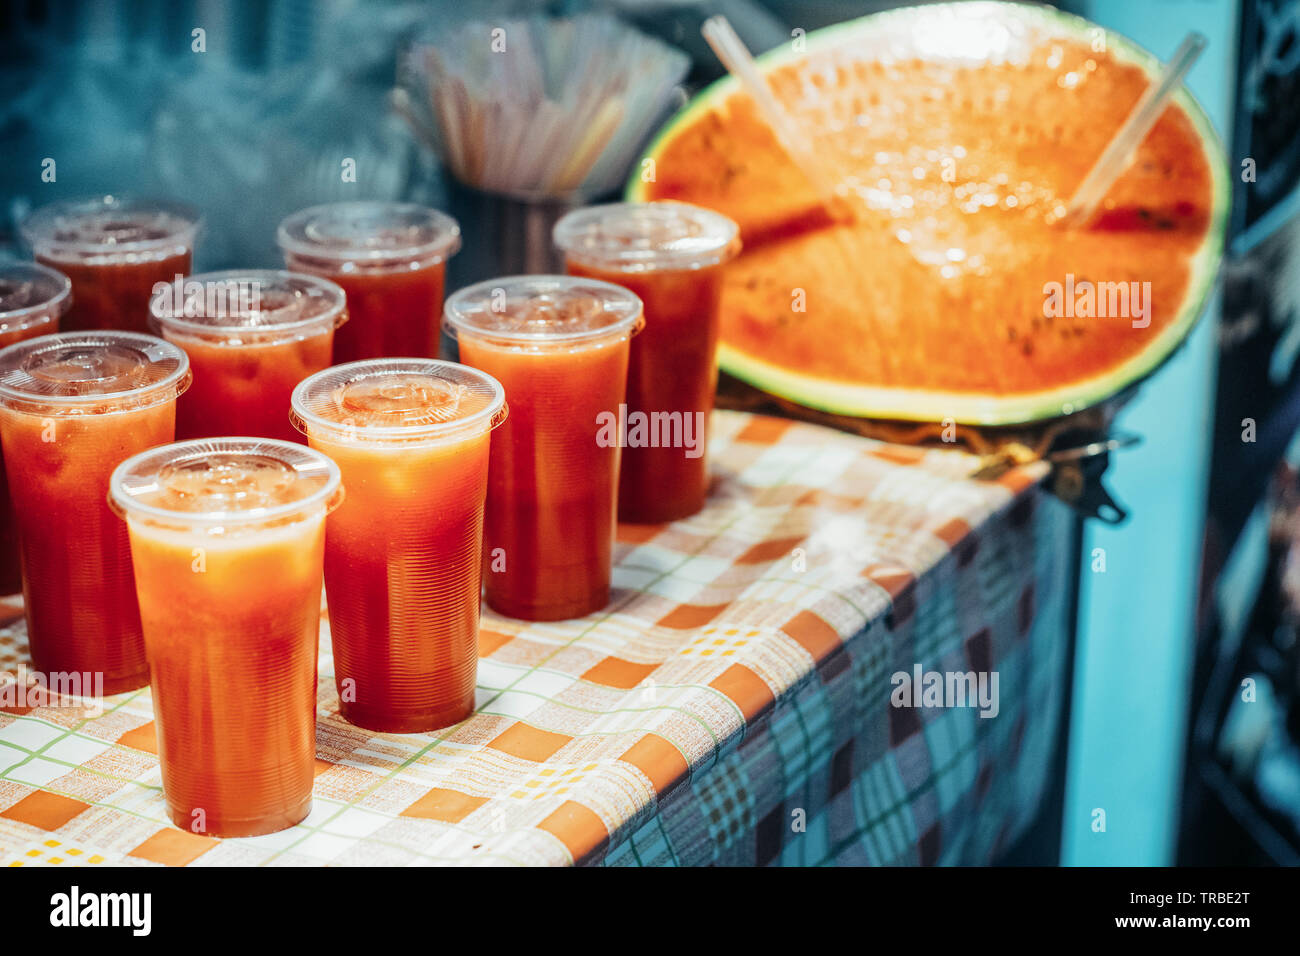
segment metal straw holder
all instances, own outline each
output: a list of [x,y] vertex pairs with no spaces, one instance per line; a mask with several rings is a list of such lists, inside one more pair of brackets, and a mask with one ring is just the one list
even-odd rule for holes
[[519,197],[486,192],[462,183],[449,176],[447,193],[449,212],[460,224],[462,239],[461,251],[448,262],[447,293],[477,282],[508,275],[563,273],[564,260],[552,241],[552,229],[560,217],[580,204],[579,197]]
[[[487,192],[464,184],[447,175],[447,209],[460,225],[462,242],[460,251],[448,261],[446,287],[447,295],[474,283],[511,275],[564,273],[564,259],[553,243],[552,230],[559,218],[581,203],[578,197],[519,197]],[[444,331],[441,336],[441,354],[454,358],[459,355],[455,340]]]

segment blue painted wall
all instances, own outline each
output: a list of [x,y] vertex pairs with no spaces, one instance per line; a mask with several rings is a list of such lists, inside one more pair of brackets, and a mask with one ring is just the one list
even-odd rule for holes
[[[1090,523],[1086,530],[1062,858],[1067,865],[1166,865],[1173,862],[1189,700],[1194,622],[1208,476],[1216,359],[1214,331],[1218,314],[1217,296],[1181,353],[1148,383],[1117,424],[1145,436],[1144,445],[1114,455],[1109,480],[1114,494],[1133,514],[1121,529]],[[1127,35],[1166,60],[1190,29],[1200,30],[1211,42],[1187,80],[1224,139],[1231,125],[1237,42],[1236,0],[1090,0],[1077,11],[1102,25]],[[1095,548],[1105,549],[1105,573],[1089,570]],[[1094,831],[1094,810],[1105,811],[1105,832]]]

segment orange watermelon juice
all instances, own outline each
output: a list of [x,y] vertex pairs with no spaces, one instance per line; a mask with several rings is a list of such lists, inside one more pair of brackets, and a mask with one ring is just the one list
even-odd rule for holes
[[300,384],[293,395],[294,418],[312,446],[338,462],[347,491],[345,503],[328,519],[324,570],[340,710],[345,719],[367,729],[397,733],[433,730],[462,720],[473,711],[480,602],[483,516],[491,429],[505,416],[501,386],[486,375],[453,363],[410,359],[351,363],[318,373]]
[[36,260],[66,274],[73,283],[75,303],[63,324],[68,331],[121,329],[148,333],[148,302],[157,284],[172,281],[175,276],[189,274],[192,256],[187,252],[155,261],[131,262],[97,265],[39,255]]
[[195,239],[201,222],[196,211],[182,204],[107,196],[93,200],[55,203],[35,210],[22,224],[21,230],[37,261],[65,274],[72,282],[72,304],[61,324],[65,331],[118,329],[148,333],[149,304],[156,285],[189,273]]
[[656,524],[686,517],[702,509],[708,491],[707,428],[717,384],[716,358],[719,302],[724,264],[738,250],[736,225],[721,215],[680,203],[600,205],[568,214],[556,224],[555,240],[565,253],[568,273],[623,285],[644,302],[645,328],[631,345],[627,391],[628,440],[623,451],[618,512],[621,521]]
[[300,823],[310,811],[315,762],[315,706],[325,515],[339,497],[339,472],[325,457],[293,443],[252,439],[217,439],[167,445],[133,457],[117,468],[112,479],[113,503],[126,518],[151,681],[164,792],[172,821],[180,828],[218,837],[254,836]]
[[[65,276],[43,266],[20,263],[0,266],[0,348],[31,338],[57,331],[60,317],[67,309],[70,299],[70,282]],[[10,498],[2,457],[0,457],[0,594],[13,594],[22,590],[21,566],[16,520]]]
[[511,415],[492,439],[483,558],[486,601],[498,613],[530,620],[556,620],[586,616],[609,603],[620,450],[617,423],[627,375],[629,341],[641,323],[642,303],[627,290],[605,283],[559,276],[491,280],[460,291],[446,303],[447,328],[458,339],[461,361],[487,372],[503,384],[510,402]]
[[334,364],[385,357],[437,357],[439,344],[439,324],[442,312],[446,260],[460,248],[460,229],[453,219],[432,209],[411,204],[376,202],[347,202],[309,208],[287,218],[279,227],[278,240],[290,270],[323,276],[340,285],[346,293],[350,321],[335,334],[333,357]]
[[344,291],[332,282],[314,276],[264,270],[198,274],[157,294],[150,309],[163,337],[187,351],[193,374],[193,384],[177,406],[177,436],[181,439],[235,435],[298,441],[301,437],[289,420],[290,396],[297,383],[330,365],[335,330],[346,320]]
[[194,369],[195,384],[178,407],[177,438],[240,435],[258,436],[297,441],[300,437],[288,419],[289,397],[300,380],[331,365],[333,335],[327,331],[309,338],[265,344],[249,344],[237,350],[174,333],[164,336],[187,351]]
[[119,463],[136,452],[173,440],[176,398],[188,381],[188,362],[180,349],[147,335],[110,333],[66,333],[29,340],[0,352],[0,432],[10,493],[18,519],[29,642],[34,667],[41,672],[101,672],[106,695],[143,687],[149,679],[125,526],[107,505],[109,476]]
[[438,325],[443,305],[445,264],[441,262],[415,269],[345,273],[328,271],[315,262],[297,257],[287,257],[289,267],[319,272],[344,288],[353,320],[336,331],[333,348],[334,362],[339,364],[364,359],[386,357],[437,357],[439,345]]

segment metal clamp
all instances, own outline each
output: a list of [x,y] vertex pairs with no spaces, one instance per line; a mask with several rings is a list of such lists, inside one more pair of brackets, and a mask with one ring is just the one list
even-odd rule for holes
[[1077,444],[1070,444],[1071,434],[1062,435],[1065,447],[1056,447],[1043,457],[1053,466],[1048,479],[1048,489],[1056,496],[1082,515],[1099,519],[1109,524],[1120,525],[1128,518],[1128,512],[1110,494],[1102,482],[1102,477],[1108,465],[1110,452],[1138,444],[1141,440],[1140,436],[1129,433],[1113,434],[1104,438],[1096,438],[1086,434],[1077,437],[1086,439]]

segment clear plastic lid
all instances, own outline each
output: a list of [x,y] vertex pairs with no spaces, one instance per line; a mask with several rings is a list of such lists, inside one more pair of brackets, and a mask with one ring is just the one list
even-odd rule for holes
[[486,281],[462,289],[449,298],[445,304],[444,327],[454,336],[469,335],[507,344],[524,346],[579,345],[618,336],[630,337],[644,325],[641,299],[628,289],[606,282],[577,276],[513,276]]
[[649,203],[615,203],[577,209],[563,216],[555,225],[553,235],[555,244],[567,257],[604,269],[625,271],[686,270],[715,265],[733,257],[740,249],[739,226],[729,218],[713,211],[681,202],[653,202]]
[[56,203],[38,208],[25,219],[20,228],[25,241],[39,258],[57,261],[100,263],[165,259],[191,250],[202,219],[192,206],[168,201],[126,198],[109,195],[91,199]]
[[346,319],[346,295],[338,285],[321,277],[274,270],[235,270],[194,275],[171,283],[155,294],[150,304],[150,313],[164,333],[177,333],[237,346],[249,339],[259,342],[286,340],[314,335],[340,326]]
[[413,264],[428,266],[443,261],[460,249],[460,228],[454,219],[436,210],[415,204],[375,201],[358,201],[321,205],[302,210],[286,218],[277,229],[277,241],[285,254],[312,259],[341,269],[346,265],[363,269],[405,268]]
[[82,331],[42,336],[17,343],[0,351],[0,405],[19,410],[34,410],[55,414],[105,413],[146,407],[176,398],[187,388],[190,380],[189,359],[181,348],[154,336],[124,331]]
[[299,444],[277,440],[238,437],[194,440],[156,447],[128,458],[117,467],[110,478],[109,499],[119,514],[183,526],[273,525],[297,519],[320,509],[331,510],[342,501],[340,468],[327,456]]
[[398,442],[456,439],[497,427],[507,417],[504,389],[495,378],[479,370],[448,361],[415,358],[366,360],[332,367],[304,379],[292,393],[292,420],[301,431],[342,440]]
[[71,281],[59,272],[36,263],[5,263],[0,266],[0,335],[16,332],[51,323],[66,312],[71,303]]

